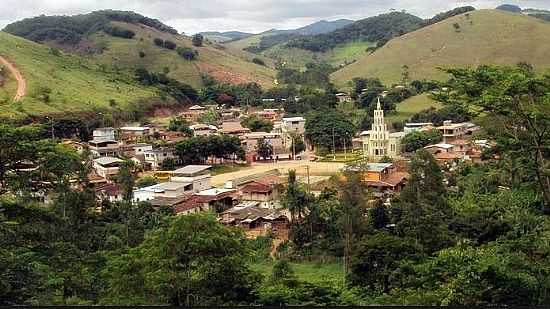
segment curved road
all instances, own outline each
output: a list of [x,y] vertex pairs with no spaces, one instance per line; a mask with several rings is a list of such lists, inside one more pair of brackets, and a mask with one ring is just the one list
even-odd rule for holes
[[25,96],[26,92],[26,81],[22,74],[21,73],[17,68],[15,65],[10,62],[5,58],[1,56],[0,57],[0,65],[2,65],[8,69],[13,77],[16,79],[17,83],[17,91],[15,96],[13,100],[15,102],[19,101]]

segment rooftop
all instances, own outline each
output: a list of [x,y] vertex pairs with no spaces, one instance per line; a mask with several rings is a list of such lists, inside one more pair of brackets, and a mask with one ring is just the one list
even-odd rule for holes
[[190,175],[199,173],[207,170],[211,168],[213,166],[203,165],[189,165],[182,168],[178,169],[173,172],[173,174],[181,174]]
[[226,193],[235,192],[235,190],[233,189],[227,189],[214,188],[206,190],[196,193],[196,195],[201,196],[215,196]]
[[95,159],[94,162],[100,165],[107,165],[115,163],[120,163],[124,162],[124,161],[118,158],[108,157],[100,157],[102,158]]
[[424,147],[427,149],[433,148],[450,149],[454,147],[454,145],[450,144],[442,143],[438,143],[440,144],[431,145]]
[[283,118],[283,122],[301,122],[305,121],[305,118],[301,117],[292,117],[290,118]]
[[120,129],[124,131],[143,131],[148,130],[151,128],[147,127],[121,127]]

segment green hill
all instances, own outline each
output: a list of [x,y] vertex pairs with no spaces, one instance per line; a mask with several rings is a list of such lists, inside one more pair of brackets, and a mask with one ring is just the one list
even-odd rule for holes
[[[143,66],[152,71],[162,71],[166,67],[169,71],[169,76],[198,88],[202,85],[201,75],[207,74],[222,82],[236,84],[250,82],[256,82],[267,88],[272,87],[275,74],[274,70],[268,67],[255,64],[251,60],[255,57],[243,51],[215,44],[206,44],[202,47],[194,47],[190,38],[160,31],[140,24],[132,24],[120,22],[113,22],[112,24],[135,32],[135,37],[130,40],[109,35],[103,32],[98,32],[90,36],[91,40],[104,47],[102,53],[96,53],[91,56],[99,62],[109,65],[118,65],[123,67],[132,68]],[[156,46],[153,42],[155,38],[171,41],[182,47],[192,48],[199,53],[196,61],[188,61],[182,58],[176,51]]]
[[338,85],[342,86],[355,77],[379,77],[384,83],[389,84],[397,83],[401,80],[404,66],[408,66],[411,79],[446,79],[445,74],[439,71],[437,67],[477,66],[482,64],[513,65],[519,62],[527,62],[533,65],[537,70],[542,71],[550,67],[550,39],[550,23],[524,15],[494,10],[481,10],[453,17],[394,39],[372,54],[363,56],[360,60],[336,72],[332,76],[333,81]]
[[[169,70],[169,76],[198,88],[202,83],[201,75],[207,74],[222,82],[234,83],[257,82],[266,87],[272,87],[275,73],[272,69],[252,63],[254,56],[241,50],[215,44],[206,43],[201,47],[194,47],[189,37],[179,35],[174,29],[155,20],[132,12],[114,11],[108,10],[73,16],[42,16],[23,20],[7,26],[5,31],[38,42],[61,48],[67,51],[90,57],[106,65],[115,65],[122,69],[134,69],[139,66],[144,66],[151,71],[159,71]],[[186,60],[174,50],[156,46],[153,40],[157,38],[174,42],[179,47],[192,48],[198,52],[195,62]]]
[[29,41],[0,31],[0,55],[15,64],[26,80],[27,88],[25,97],[19,102],[12,102],[16,87],[15,82],[11,76],[4,88],[0,88],[0,117],[15,118],[37,115],[86,110],[90,110],[96,107],[107,107],[114,102],[119,106],[156,96],[156,90],[138,85],[129,74],[116,73],[90,60],[74,55],[61,53],[46,46]]

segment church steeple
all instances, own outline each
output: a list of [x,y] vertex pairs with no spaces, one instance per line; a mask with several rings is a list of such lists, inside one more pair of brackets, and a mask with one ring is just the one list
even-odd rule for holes
[[380,97],[378,97],[377,100],[377,110],[381,110],[381,106]]

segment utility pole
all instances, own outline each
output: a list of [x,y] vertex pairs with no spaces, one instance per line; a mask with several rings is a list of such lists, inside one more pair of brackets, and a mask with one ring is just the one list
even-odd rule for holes
[[332,134],[333,148],[333,160],[336,161],[335,152],[335,131],[333,126],[332,130]]
[[343,141],[344,146],[344,150],[345,160],[347,160],[347,156],[346,143],[346,134],[344,134]]
[[296,160],[296,153],[295,138],[296,138],[294,134],[292,137],[293,155],[293,160]]
[[49,117],[44,117],[49,120],[50,124],[50,128],[51,138],[53,140],[55,139],[54,128],[54,124],[53,119]]

